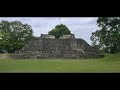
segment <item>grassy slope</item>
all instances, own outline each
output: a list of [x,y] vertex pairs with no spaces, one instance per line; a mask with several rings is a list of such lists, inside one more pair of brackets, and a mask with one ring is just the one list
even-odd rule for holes
[[24,73],[29,72],[75,72],[80,73],[78,72],[82,73],[82,72],[86,73],[99,72],[97,73],[105,72],[103,73],[108,72],[120,72],[120,54],[116,55],[108,55],[104,58],[100,59],[81,59],[83,60],[76,59],[78,60],[74,59],[69,60],[63,59],[59,59],[53,60],[47,59],[43,60],[45,59],[37,60],[38,59],[30,60],[17,60],[1,58],[0,63],[0,72],[26,72]]

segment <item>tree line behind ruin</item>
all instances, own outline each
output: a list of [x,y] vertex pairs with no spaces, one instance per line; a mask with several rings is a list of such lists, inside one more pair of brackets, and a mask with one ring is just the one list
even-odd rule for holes
[[[14,53],[16,51],[21,49],[26,43],[32,39],[36,38],[38,38],[34,36],[33,33],[32,27],[28,24],[23,24],[22,22],[18,21],[8,21],[2,20],[0,23],[0,52],[3,53]],[[116,53],[120,52],[120,21],[120,17],[98,17],[97,22],[98,27],[100,27],[100,30],[95,30],[97,31],[93,32],[91,38],[90,38],[92,41],[93,42],[92,45],[94,47],[99,51],[106,53]],[[70,30],[65,25],[61,24],[56,26],[54,26],[56,27],[47,33],[50,35],[54,35],[56,39],[63,35],[67,35],[72,34]]]

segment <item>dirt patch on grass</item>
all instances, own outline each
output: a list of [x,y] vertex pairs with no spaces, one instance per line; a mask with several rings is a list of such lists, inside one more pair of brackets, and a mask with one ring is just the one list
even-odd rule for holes
[[0,59],[6,59],[10,58],[9,54],[0,54]]

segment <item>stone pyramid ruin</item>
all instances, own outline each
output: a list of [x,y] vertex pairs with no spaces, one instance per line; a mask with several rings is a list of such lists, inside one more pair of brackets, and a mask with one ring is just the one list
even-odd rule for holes
[[41,36],[28,42],[21,50],[17,51],[15,55],[12,57],[17,58],[31,59],[48,58],[78,58],[76,59],[85,58],[100,58],[101,56],[97,53],[95,49],[89,45],[86,41],[80,38],[75,38],[74,34],[68,35],[64,35],[59,38],[54,38],[56,37],[51,35],[45,34],[41,34]]

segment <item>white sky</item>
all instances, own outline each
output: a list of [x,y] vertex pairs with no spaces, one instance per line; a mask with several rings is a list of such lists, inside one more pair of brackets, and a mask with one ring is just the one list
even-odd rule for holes
[[2,20],[6,20],[11,21],[18,20],[22,22],[23,24],[26,23],[32,26],[33,32],[34,32],[34,36],[40,36],[42,34],[47,34],[48,32],[48,31],[52,30],[55,26],[59,24],[63,24],[67,26],[72,33],[75,34],[76,39],[77,38],[81,38],[88,42],[91,46],[91,42],[90,38],[92,34],[92,32],[93,32],[99,29],[99,27],[98,27],[96,22],[97,18],[98,17],[0,17],[0,21]]

